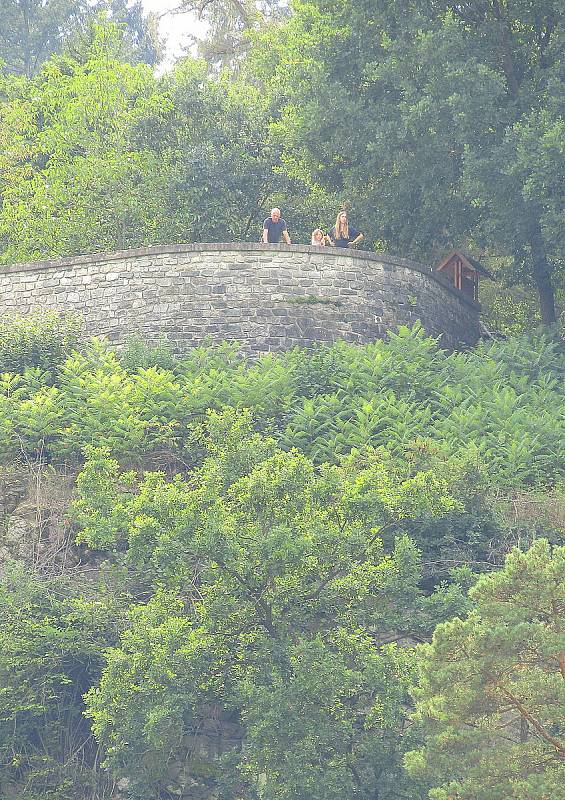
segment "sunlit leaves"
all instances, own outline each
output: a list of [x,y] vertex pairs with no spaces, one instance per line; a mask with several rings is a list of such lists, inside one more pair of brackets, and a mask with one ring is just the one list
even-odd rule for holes
[[455,619],[437,627],[432,644],[421,648],[421,675],[419,688],[415,690],[418,717],[424,725],[427,745],[407,756],[407,766],[413,774],[426,775],[437,788],[429,796],[441,800],[454,796],[463,800],[489,800],[494,797],[537,800],[559,794],[565,776],[562,713],[565,696],[563,668],[563,625],[565,574],[564,547],[551,549],[547,541],[539,540],[526,553],[516,550],[509,555],[502,571],[481,578],[470,593],[477,607],[465,620]]

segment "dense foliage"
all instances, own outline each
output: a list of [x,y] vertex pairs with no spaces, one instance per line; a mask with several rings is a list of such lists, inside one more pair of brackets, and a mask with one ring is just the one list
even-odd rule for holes
[[141,0],[129,3],[124,0],[22,0],[0,0],[0,17],[2,24],[0,31],[0,58],[8,72],[29,77],[37,73],[48,58],[64,50],[75,54],[84,51],[90,41],[92,25],[97,21],[110,20],[120,25],[122,33],[122,54],[124,58],[155,64],[160,58],[160,46],[154,16],[144,16]]
[[[69,31],[67,47],[24,77],[0,71],[0,259],[17,261],[166,242],[259,240],[262,220],[272,205],[281,205],[294,241],[309,242],[313,227],[330,228],[340,207],[346,206],[365,235],[364,245],[435,263],[454,245],[472,249],[498,277],[497,289],[484,295],[490,302],[489,325],[504,332],[531,328],[532,314],[547,325],[559,319],[563,281],[563,2],[454,4],[412,0],[404,3],[313,0],[293,3],[292,12],[276,2],[180,3],[199,8],[212,24],[202,60],[187,56],[159,78],[141,56],[143,33],[133,35],[133,52],[124,32],[143,28],[141,17],[124,29],[123,16],[139,14],[139,4],[128,10],[120,0],[98,4],[107,7],[110,21],[90,24],[78,46]],[[35,15],[53,16],[51,29],[64,36],[55,19],[70,3],[32,4]],[[525,287],[531,293],[524,320],[521,301],[502,284]],[[8,3],[16,17],[27,3]],[[78,19],[92,8],[75,3]]]
[[207,763],[209,781],[238,795],[253,796],[253,786],[265,771],[269,776],[266,796],[283,798],[364,797],[383,773],[382,796],[393,798],[406,782],[397,760],[406,746],[404,706],[414,660],[412,651],[379,644],[407,629],[424,630],[430,625],[426,605],[418,588],[417,553],[409,541],[399,537],[391,551],[383,546],[382,535],[401,529],[401,519],[416,513],[438,516],[454,507],[443,482],[428,471],[399,482],[375,456],[354,457],[339,467],[317,468],[299,452],[282,453],[273,442],[248,433],[241,421],[212,416],[210,456],[188,483],[149,473],[138,487],[130,476],[116,474],[116,464],[94,455],[79,478],[79,498],[74,506],[82,541],[95,548],[110,549],[142,591],[155,593],[147,604],[132,610],[132,624],[118,648],[111,651],[100,685],[86,699],[96,734],[108,749],[109,761],[129,777],[134,795],[146,796],[147,786],[167,779],[166,753],[192,771],[191,741],[204,726],[212,705],[218,717],[236,720],[245,732],[245,750],[229,753],[232,764]]
[[502,268],[514,282],[525,281],[538,289],[542,319],[548,324],[555,320],[554,282],[563,268],[563,22],[564,0],[508,3],[501,1],[469,3],[408,0],[402,2],[350,0],[309,0],[295,3],[292,19],[280,28],[267,27],[257,36],[261,44],[250,57],[283,106],[277,129],[283,148],[283,163],[324,191],[350,204],[363,222],[370,239],[408,254],[429,255],[466,238],[508,261]]
[[519,800],[542,800],[560,796],[565,782],[563,709],[565,702],[565,659],[563,649],[562,619],[564,595],[565,547],[558,547],[552,552],[547,542],[539,539],[527,553],[515,551],[508,558],[503,570],[481,578],[470,593],[475,607],[465,620],[456,619],[438,626],[431,644],[421,648],[421,681],[416,693],[418,714],[425,724],[426,744],[422,751],[410,753],[407,759],[410,773],[417,774],[428,769],[442,786],[429,794],[436,800],[491,800],[497,796]]
[[[402,329],[386,343],[382,341],[360,348],[342,342],[310,354],[301,350],[248,363],[234,347],[197,348],[175,361],[165,347],[156,354],[165,364],[150,364],[136,342],[120,357],[96,340],[58,363],[54,380],[55,353],[43,354],[29,327],[28,364],[23,354],[19,326],[10,335],[14,350],[11,362],[5,357],[1,382],[0,452],[7,458],[22,452],[29,459],[40,449],[48,461],[78,463],[85,446],[93,444],[109,448],[114,455],[126,458],[159,456],[196,465],[202,453],[198,433],[207,410],[249,409],[257,430],[271,434],[286,450],[297,446],[316,463],[334,462],[354,448],[377,448],[405,470],[451,461],[477,471],[476,482],[494,480],[499,487],[546,486],[563,479],[563,363],[559,344],[542,334],[480,347],[472,353],[446,353],[418,327]],[[53,323],[48,321],[41,338],[42,350],[48,350]],[[60,336],[64,340],[68,335],[63,326]]]
[[29,575],[22,565],[10,565],[4,568],[0,585],[0,758],[0,790],[5,798],[15,785],[22,800],[57,798],[91,797],[104,790],[105,779],[92,767],[96,762],[97,744],[82,713],[82,694],[99,678],[103,664],[103,650],[116,639],[119,624],[111,600],[85,596],[84,588],[64,577],[48,579]]
[[554,329],[563,301],[563,0],[444,2],[433,0],[179,0],[178,7],[199,12],[210,26],[198,49],[159,76],[152,68],[161,53],[154,18],[144,16],[140,2],[0,0],[0,261],[15,262],[154,244],[199,241],[257,241],[269,207],[281,205],[294,242],[309,242],[313,227],[328,229],[343,206],[365,234],[364,246],[436,263],[454,245],[470,249],[497,278],[484,292],[487,326],[511,337],[451,355],[417,326],[361,348],[343,343],[248,361],[233,343],[199,347],[177,357],[167,344],[132,339],[121,353],[83,334],[80,320],[53,314],[3,317],[0,331],[0,797],[33,800],[556,800],[564,783],[565,579],[563,536],[565,424],[563,345]]
[[[177,358],[163,342],[153,348],[135,339],[119,354],[99,340],[83,341],[74,320],[35,317],[3,331],[1,416],[0,486],[19,470],[40,488],[43,474],[68,476],[75,488],[67,513],[65,558],[41,558],[41,550],[5,569],[0,584],[0,787],[18,800],[160,799],[191,792],[241,800],[362,799],[423,800],[426,796],[472,798],[476,783],[515,799],[550,796],[562,776],[546,759],[549,741],[563,742],[558,723],[550,715],[559,704],[559,635],[542,614],[549,603],[557,621],[562,617],[563,564],[559,518],[563,480],[563,355],[560,343],[542,332],[449,355],[417,327],[368,346],[337,345],[247,361],[233,345],[203,346]],[[501,724],[518,733],[499,751],[499,761],[481,760]],[[514,697],[485,694],[482,682],[512,666],[517,677],[499,684]],[[522,669],[533,646],[548,657],[547,677]],[[466,749],[477,714],[482,718],[468,762],[452,755]],[[14,515],[0,503],[0,520],[8,541]],[[526,595],[537,603],[538,617],[528,617]],[[461,645],[462,637],[473,644],[472,656]],[[38,515],[50,503],[38,497]],[[418,714],[411,719],[412,693]]]
[[22,374],[28,367],[39,369],[43,375],[43,381],[53,380],[56,371],[65,359],[81,346],[83,322],[80,317],[69,314],[63,315],[52,312],[23,316],[15,314],[4,315],[0,321],[0,373]]

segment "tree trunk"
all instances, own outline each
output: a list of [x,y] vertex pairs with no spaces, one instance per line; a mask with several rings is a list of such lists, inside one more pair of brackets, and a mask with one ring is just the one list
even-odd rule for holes
[[553,325],[557,322],[555,310],[554,291],[551,279],[551,269],[546,256],[539,219],[536,215],[532,219],[528,236],[531,250],[532,264],[532,276],[538,291],[542,323],[549,326]]
[[32,66],[31,68],[32,56],[31,29],[30,17],[31,13],[27,0],[24,0],[21,5],[21,9],[23,18],[23,39],[24,37],[23,50],[24,73],[27,78],[32,78]]

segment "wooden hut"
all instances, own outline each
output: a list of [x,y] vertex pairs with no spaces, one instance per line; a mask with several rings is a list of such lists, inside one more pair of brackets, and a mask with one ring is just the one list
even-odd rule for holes
[[454,250],[435,268],[445,276],[464,294],[478,303],[478,297],[479,275],[492,278],[491,273],[475,259],[470,256],[465,254],[458,250]]

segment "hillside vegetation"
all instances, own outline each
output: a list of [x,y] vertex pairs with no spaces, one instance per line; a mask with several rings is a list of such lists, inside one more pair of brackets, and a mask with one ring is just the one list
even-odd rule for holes
[[140,0],[0,0],[0,264],[10,264],[147,246],[197,242],[258,242],[271,207],[280,207],[294,243],[308,243],[316,226],[328,233],[342,209],[364,237],[361,247],[436,266],[454,248],[463,249],[493,274],[480,284],[485,329],[505,337],[463,353],[447,353],[419,327],[390,332],[388,340],[361,347],[343,344],[246,360],[233,342],[174,355],[165,342],[132,341],[119,353],[101,339],[84,340],[80,319],[54,315],[0,316],[0,799],[21,800],[563,800],[565,781],[564,349],[559,332],[564,302],[564,0],[177,0],[174,14],[197,14],[207,30],[169,69],[154,70],[163,50],[155,15],[146,15]]
[[[3,796],[26,800],[141,799],[183,797],[296,800],[368,798],[418,800],[426,798],[554,800],[563,786],[563,602],[565,555],[563,539],[564,361],[561,344],[543,332],[482,346],[469,353],[447,353],[417,327],[364,347],[341,344],[246,361],[233,344],[202,346],[176,358],[164,342],[153,348],[135,339],[119,354],[99,340],[83,341],[77,320],[52,316],[14,320],[0,331],[0,469],[4,563],[0,591],[0,778]],[[22,506],[28,511],[28,550],[9,551]],[[28,487],[10,504],[10,485]]]

